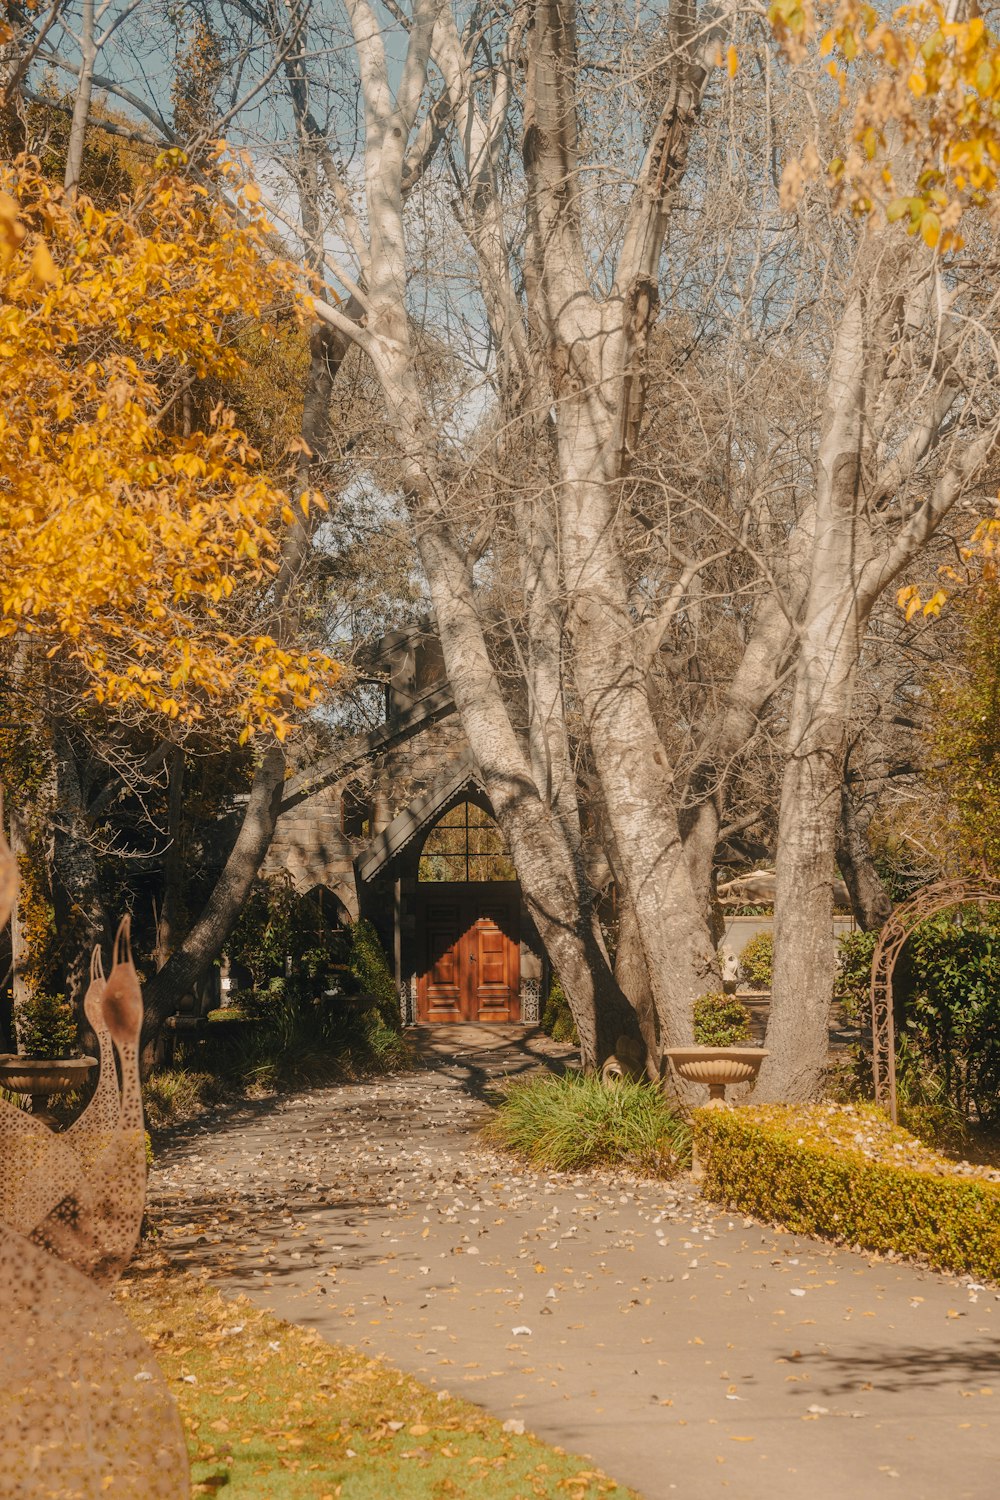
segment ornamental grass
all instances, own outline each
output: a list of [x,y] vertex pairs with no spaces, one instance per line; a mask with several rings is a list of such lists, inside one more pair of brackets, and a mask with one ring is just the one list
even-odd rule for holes
[[638,1175],[672,1177],[691,1164],[690,1128],[673,1110],[659,1089],[650,1083],[619,1080],[605,1085],[597,1076],[571,1072],[561,1076],[543,1076],[508,1084],[503,1100],[483,1133],[492,1144],[505,1148],[534,1165],[552,1170],[572,1171],[595,1167],[626,1169]]

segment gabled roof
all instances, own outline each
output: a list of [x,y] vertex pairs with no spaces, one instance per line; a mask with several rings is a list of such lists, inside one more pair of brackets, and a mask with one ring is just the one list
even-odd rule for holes
[[425,793],[397,815],[392,821],[355,860],[355,870],[359,881],[370,881],[410,843],[433,825],[444,811],[464,793],[472,792],[484,800],[486,795],[475,760],[468,750],[450,763],[441,778]]
[[285,783],[280,811],[286,812],[320,790],[343,780],[360,766],[382,751],[396,746],[437,720],[455,712],[450,688],[446,685],[431,690],[398,717],[348,741],[331,754],[303,769]]

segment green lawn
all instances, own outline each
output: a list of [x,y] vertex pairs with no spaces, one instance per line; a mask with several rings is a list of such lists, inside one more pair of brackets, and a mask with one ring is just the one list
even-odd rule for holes
[[633,1492],[615,1484],[590,1465],[532,1437],[503,1432],[502,1424],[464,1401],[438,1395],[410,1377],[350,1349],[327,1344],[317,1336],[257,1311],[245,1298],[229,1299],[189,1275],[174,1271],[135,1275],[118,1290],[131,1318],[150,1341],[180,1407],[188,1436],[195,1495],[222,1493],[243,1500],[440,1500],[476,1494],[477,1500],[595,1499],[637,1500]]

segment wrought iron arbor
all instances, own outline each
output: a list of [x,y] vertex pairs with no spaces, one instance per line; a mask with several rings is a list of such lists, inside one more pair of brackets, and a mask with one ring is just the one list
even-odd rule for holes
[[896,908],[882,929],[873,957],[870,987],[872,1022],[872,1049],[875,1102],[887,1109],[893,1124],[897,1123],[894,1014],[892,982],[896,962],[907,939],[921,922],[941,911],[960,905],[1000,901],[1000,881],[983,877],[973,879],[936,882],[926,887]]

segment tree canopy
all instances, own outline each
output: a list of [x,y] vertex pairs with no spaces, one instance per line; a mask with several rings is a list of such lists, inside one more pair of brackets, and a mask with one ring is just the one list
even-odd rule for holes
[[24,158],[1,171],[0,335],[0,636],[75,663],[86,694],[124,714],[144,713],[191,722],[231,717],[244,733],[264,728],[284,738],[293,719],[336,681],[339,668],[326,654],[279,645],[271,629],[266,591],[278,568],[283,536],[325,503],[315,491],[282,488],[221,402],[197,425],[184,418],[183,398],[195,381],[235,381],[244,365],[236,337],[241,325],[301,317],[295,269],[276,255],[252,183],[242,190],[238,209],[220,201],[166,158],[139,183],[134,200],[103,208],[82,195],[71,199]]

